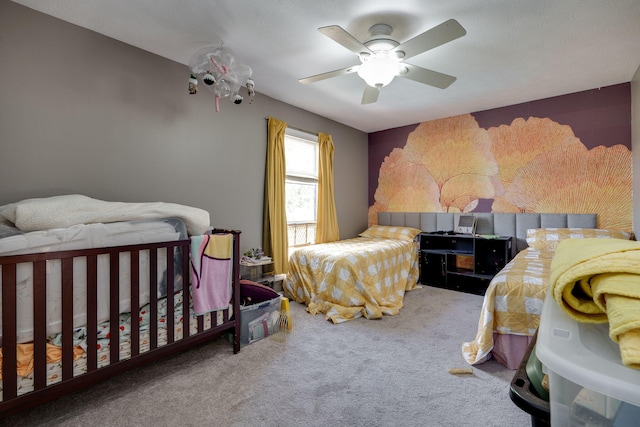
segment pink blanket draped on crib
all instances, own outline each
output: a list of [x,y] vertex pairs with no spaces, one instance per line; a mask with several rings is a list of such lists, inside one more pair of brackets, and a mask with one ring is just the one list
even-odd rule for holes
[[232,234],[218,235],[209,235],[191,236],[191,268],[193,304],[194,310],[197,315],[228,308],[232,295],[232,268],[233,238]]

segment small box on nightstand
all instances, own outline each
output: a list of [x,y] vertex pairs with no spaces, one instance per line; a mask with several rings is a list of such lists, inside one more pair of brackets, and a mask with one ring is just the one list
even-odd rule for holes
[[282,280],[278,275],[274,276],[273,261],[270,257],[265,257],[259,260],[247,261],[240,261],[240,278],[243,279],[249,280],[274,288],[274,283]]

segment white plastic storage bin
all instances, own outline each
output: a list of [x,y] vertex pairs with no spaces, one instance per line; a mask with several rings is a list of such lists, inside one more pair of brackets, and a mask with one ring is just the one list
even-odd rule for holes
[[640,371],[626,367],[622,363],[618,344],[609,338],[609,324],[593,324],[578,322],[570,318],[558,305],[548,292],[542,312],[536,347],[536,355],[543,365],[543,369],[549,376],[551,426],[619,426],[640,425]]
[[255,342],[272,334],[278,330],[281,306],[281,296],[271,288],[257,283],[241,280],[240,285],[242,305],[240,309],[241,327],[241,334],[240,341],[242,346]]

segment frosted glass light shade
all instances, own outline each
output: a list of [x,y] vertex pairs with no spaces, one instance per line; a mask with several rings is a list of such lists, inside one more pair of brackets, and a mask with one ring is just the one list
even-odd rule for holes
[[387,85],[392,81],[394,77],[400,74],[400,64],[397,58],[393,57],[386,53],[382,52],[377,52],[372,55],[363,59],[363,62],[356,73],[370,86],[375,87],[382,87]]

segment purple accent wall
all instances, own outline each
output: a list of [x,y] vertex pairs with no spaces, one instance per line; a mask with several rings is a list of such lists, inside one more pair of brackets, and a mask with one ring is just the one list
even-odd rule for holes
[[510,124],[515,118],[544,117],[549,118],[561,124],[570,126],[575,134],[588,149],[601,145],[610,146],[621,144],[631,149],[631,97],[630,82],[617,85],[539,100],[480,112],[472,113],[481,128],[486,129],[497,126]]

